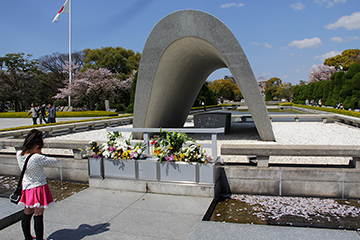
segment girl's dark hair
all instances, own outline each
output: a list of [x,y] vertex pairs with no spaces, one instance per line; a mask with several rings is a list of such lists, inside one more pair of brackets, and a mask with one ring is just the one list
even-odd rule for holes
[[37,145],[41,148],[43,148],[44,143],[43,142],[43,133],[40,131],[36,129],[32,129],[27,135],[24,141],[24,143],[22,147],[22,154],[23,154],[30,149],[31,149],[37,146]]

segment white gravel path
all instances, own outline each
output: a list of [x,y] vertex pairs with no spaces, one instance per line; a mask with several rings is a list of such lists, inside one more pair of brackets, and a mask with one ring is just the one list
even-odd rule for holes
[[[272,122],[273,130],[276,138],[276,142],[264,142],[270,144],[288,144],[321,145],[360,145],[360,128],[354,127],[349,125],[338,123],[306,122]],[[220,154],[220,148],[222,144],[249,144],[264,143],[260,138],[256,131],[254,123],[241,123],[239,124],[233,124],[229,134],[218,136],[218,151]],[[300,163],[307,164],[311,163],[328,164],[347,164],[351,157],[286,157],[272,156],[269,163]],[[101,130],[97,130],[71,134],[55,137],[58,139],[70,139],[96,141],[107,141],[107,133],[105,129]],[[227,162],[247,162],[248,158],[244,156],[221,156]],[[202,137],[196,136],[193,138],[201,143]],[[123,133],[123,136],[129,137],[131,133]],[[126,126],[120,126],[128,128],[133,126],[131,124]],[[188,122],[185,126],[192,126]],[[209,142],[208,139],[203,142]]]
[[[317,145],[360,145],[360,128],[354,127],[349,125],[338,123],[306,122],[272,122],[273,129],[277,144],[294,144]],[[254,124],[250,123],[246,123],[242,124],[233,124],[231,134],[223,135],[218,136],[219,143],[264,143],[255,132]],[[107,141],[107,133],[105,129],[96,130],[58,136],[53,138],[59,139],[63,139],[103,141]],[[125,126],[121,126],[118,128],[131,128],[133,125],[127,125]],[[123,136],[129,137],[131,133],[123,133]],[[273,144],[273,142],[267,142],[265,143]],[[186,124],[186,126],[191,126],[191,124]]]

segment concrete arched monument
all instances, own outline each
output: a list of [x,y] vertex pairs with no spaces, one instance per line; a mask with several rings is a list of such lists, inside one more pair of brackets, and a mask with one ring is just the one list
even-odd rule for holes
[[158,22],[151,32],[146,42],[142,55],[136,89],[134,111],[134,128],[167,127],[177,128],[182,127],[193,104],[203,84],[209,75],[216,70],[225,67],[229,69],[236,81],[245,99],[259,134],[263,141],[275,141],[271,124],[265,104],[259,90],[256,80],[246,56],[239,43],[233,34],[224,23],[210,14],[196,10],[181,10],[168,15]]

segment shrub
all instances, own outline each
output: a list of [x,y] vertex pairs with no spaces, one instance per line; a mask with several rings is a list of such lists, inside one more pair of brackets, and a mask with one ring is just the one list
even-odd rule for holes
[[358,73],[360,73],[360,64],[356,63],[352,65],[351,65],[348,70],[346,74],[343,76],[347,79],[349,79],[353,78],[354,75]]
[[283,106],[293,106],[293,103],[289,102],[285,102],[287,103],[281,103],[278,105]]
[[64,99],[58,99],[56,100],[55,100],[53,104],[55,105],[53,106],[68,106],[68,104],[66,100]]
[[125,112],[128,113],[133,113],[134,105],[134,103],[130,103],[128,107],[126,108]]
[[[79,112],[56,112],[57,118],[61,117],[92,117],[111,116],[117,116],[118,114],[114,112],[100,111],[83,111]],[[0,113],[0,118],[27,118],[25,117],[31,118],[31,114],[30,116],[27,116],[28,112],[4,112]]]
[[[130,114],[128,115],[116,116],[100,118],[92,119],[81,120],[75,121],[65,121],[54,123],[47,124],[37,125],[38,127],[52,125],[57,125],[73,123],[84,122],[98,120],[103,120],[115,118],[120,118],[132,116],[132,114]],[[23,129],[33,128],[35,126],[31,125],[29,126],[24,126],[16,127],[12,128],[0,129],[0,132],[7,131],[9,131]]]
[[101,103],[97,105],[95,109],[97,111],[105,111],[105,104],[103,103]]
[[121,112],[125,110],[124,106],[122,104],[118,103],[110,103],[110,108],[112,109],[116,109],[116,112]]
[[356,117],[360,117],[360,112],[351,111],[347,110],[343,110],[334,108],[318,107],[312,106],[303,105],[293,104],[293,106],[303,108],[312,109],[321,111],[330,112],[338,114],[341,114]]

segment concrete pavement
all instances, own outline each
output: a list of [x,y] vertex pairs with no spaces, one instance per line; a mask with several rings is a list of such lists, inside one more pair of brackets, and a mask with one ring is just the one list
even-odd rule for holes
[[[339,239],[360,239],[360,235],[355,231],[334,230],[326,229],[290,227],[224,223],[201,221],[213,198],[153,194],[89,188],[59,202],[45,210],[44,220],[45,224],[45,236],[49,239],[59,240],[102,239],[204,239],[312,239],[320,240]],[[16,240],[23,239],[20,221],[12,225],[0,230],[0,240]],[[0,212],[4,211],[3,204],[9,199],[0,199]]]

